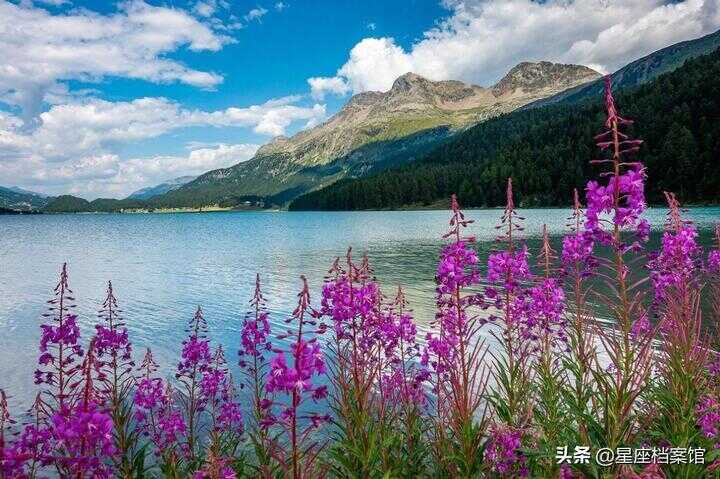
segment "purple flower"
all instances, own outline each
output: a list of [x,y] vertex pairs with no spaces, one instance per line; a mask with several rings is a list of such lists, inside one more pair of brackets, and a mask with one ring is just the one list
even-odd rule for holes
[[714,250],[709,253],[707,263],[707,268],[710,273],[715,274],[720,274],[720,250]]
[[35,373],[35,383],[48,385],[46,402],[53,412],[60,410],[72,395],[78,382],[73,379],[79,372],[81,364],[79,360],[83,354],[83,350],[79,344],[80,332],[77,322],[77,317],[70,312],[74,308],[72,292],[68,285],[67,265],[63,264],[59,281],[55,288],[55,297],[49,301],[50,307],[46,317],[52,318],[52,323],[41,325],[40,356],[38,362],[40,366]]
[[697,423],[703,435],[707,438],[716,442],[715,447],[717,448],[720,441],[720,404],[714,396],[706,395],[699,399],[696,409]]
[[647,266],[650,270],[650,278],[654,288],[656,301],[662,300],[668,291],[676,291],[691,287],[695,279],[695,273],[700,264],[702,250],[697,242],[698,233],[692,225],[682,220],[678,203],[673,194],[666,193],[670,209],[670,230],[663,233],[661,250],[650,255]]
[[577,268],[581,275],[586,275],[596,266],[597,262],[593,255],[594,243],[592,236],[581,232],[577,232],[564,237],[563,240],[561,259],[564,271],[568,274]]
[[613,244],[620,249],[619,238],[614,238],[612,233],[603,229],[603,223],[607,222],[601,215],[610,215],[613,227],[624,229],[634,229],[640,240],[646,240],[649,232],[649,224],[639,218],[646,208],[644,193],[645,170],[641,163],[627,161],[624,156],[636,153],[639,149],[642,141],[633,139],[627,134],[622,132],[621,128],[633,122],[618,115],[611,89],[611,78],[606,76],[605,101],[607,117],[604,131],[596,137],[597,144],[601,151],[607,151],[610,158],[595,161],[592,163],[613,163],[613,171],[605,175],[607,182],[603,185],[594,180],[588,182],[586,188],[586,199],[587,205],[585,229],[593,235],[595,240],[603,244]]
[[634,321],[631,328],[631,335],[635,338],[641,338],[648,335],[652,330],[652,328],[646,313],[643,313],[639,318]]
[[112,470],[105,462],[106,458],[111,456],[115,453],[112,418],[109,414],[99,409],[95,403],[89,402],[73,408],[64,408],[52,415],[50,421],[52,432],[52,438],[63,451],[64,457],[55,460],[64,465],[73,475],[81,473],[93,477],[112,477]]
[[162,380],[159,378],[152,378],[146,377],[139,380],[135,391],[134,400],[135,406],[143,410],[151,410],[159,406],[164,401],[164,386]]
[[528,259],[529,254],[526,247],[514,252],[508,251],[502,251],[493,253],[489,256],[487,264],[488,269],[487,278],[489,282],[498,284],[502,283],[504,287],[510,290],[514,290],[518,285],[518,281],[529,280],[532,276],[529,270]]
[[529,473],[526,463],[527,461],[520,451],[522,434],[520,432],[506,427],[494,426],[491,431],[490,436],[485,454],[485,459],[489,464],[492,471],[504,477],[528,477]]

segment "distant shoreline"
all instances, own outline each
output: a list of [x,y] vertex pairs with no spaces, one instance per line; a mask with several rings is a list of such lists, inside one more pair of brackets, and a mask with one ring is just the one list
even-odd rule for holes
[[[0,215],[60,215],[65,214],[90,215],[131,214],[129,215],[153,214],[204,213],[235,212],[304,212],[323,213],[352,212],[394,212],[417,211],[441,211],[449,209],[447,204],[434,204],[425,206],[415,205],[400,208],[349,210],[289,210],[285,208],[269,208],[247,207],[243,208],[214,206],[204,207],[189,207],[142,209],[134,209],[114,211],[67,211],[13,210],[0,208]],[[544,210],[569,209],[569,206],[519,206],[518,209],[527,210]],[[720,203],[685,204],[684,208],[705,208],[720,207]],[[503,209],[502,205],[497,207],[469,207],[464,209],[469,211],[496,210]],[[649,208],[666,208],[665,204],[648,205]]]

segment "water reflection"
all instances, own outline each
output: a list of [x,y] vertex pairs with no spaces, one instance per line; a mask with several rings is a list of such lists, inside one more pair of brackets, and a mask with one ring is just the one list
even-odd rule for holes
[[[149,215],[72,215],[0,216],[0,385],[12,395],[12,405],[28,404],[33,395],[32,374],[35,368],[41,316],[55,284],[60,265],[67,261],[84,336],[90,335],[108,278],[112,280],[137,352],[151,345],[158,361],[168,370],[176,363],[184,326],[199,303],[203,308],[213,337],[233,353],[237,348],[239,326],[252,293],[255,272],[260,272],[273,321],[279,325],[293,308],[301,272],[309,277],[313,299],[317,301],[322,280],[334,257],[344,254],[350,244],[358,256],[366,252],[370,256],[376,275],[388,294],[402,283],[421,328],[427,328],[434,316],[434,273],[442,235],[447,225],[448,213],[441,211],[415,211],[411,212],[335,212],[291,213],[255,212]],[[537,250],[542,224],[546,222],[556,250],[565,228],[567,209],[524,210],[526,235],[530,250]],[[500,210],[476,210],[468,213],[475,221],[470,230],[477,236],[480,255],[484,260],[491,247]],[[713,222],[720,220],[720,208],[697,208],[689,213],[701,230],[701,241],[709,244]],[[648,217],[656,228],[664,222],[664,210],[650,210]],[[657,245],[659,230],[655,229],[652,242]]]

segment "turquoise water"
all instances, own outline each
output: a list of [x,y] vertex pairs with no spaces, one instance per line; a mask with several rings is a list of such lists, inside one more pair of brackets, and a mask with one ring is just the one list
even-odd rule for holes
[[[239,340],[238,331],[252,291],[256,271],[260,273],[274,322],[279,325],[293,307],[301,273],[308,277],[314,302],[318,301],[323,278],[333,259],[352,245],[355,256],[367,252],[385,292],[390,295],[398,284],[404,285],[422,329],[433,319],[434,269],[449,215],[443,211],[411,211],[407,212],[230,212],[197,214],[0,216],[0,384],[12,397],[12,406],[27,405],[36,392],[31,377],[35,368],[41,316],[52,293],[62,262],[67,262],[85,339],[90,333],[103,298],[107,280],[112,280],[138,355],[149,345],[167,372],[176,363],[185,324],[199,304],[203,307],[213,338],[226,346],[229,358],[234,358]],[[536,245],[544,222],[557,242],[564,230],[568,211],[561,209],[523,210],[530,249]],[[491,249],[500,210],[470,210],[467,215],[476,220],[469,231],[477,236],[482,257]],[[720,221],[720,208],[699,208],[690,210],[690,217],[698,224],[703,242],[709,244],[713,222]],[[663,224],[665,211],[652,209],[647,216],[657,228]]]

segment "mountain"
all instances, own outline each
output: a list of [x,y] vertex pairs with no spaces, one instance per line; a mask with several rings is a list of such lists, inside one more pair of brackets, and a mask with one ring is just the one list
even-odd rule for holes
[[154,186],[140,189],[129,195],[126,199],[145,200],[161,195],[178,188],[188,183],[196,178],[195,176],[182,176]]
[[[720,48],[720,30],[699,38],[678,43],[652,53],[627,65],[612,74],[613,83],[617,89],[637,86],[650,81],[681,66],[686,60],[710,53]],[[569,104],[595,98],[603,93],[603,80],[597,80],[592,82],[571,88],[552,96],[529,104],[525,108],[538,107],[558,103]]]
[[[493,207],[505,204],[505,180],[512,176],[516,203],[522,206],[570,205],[573,187],[582,191],[588,179],[596,177],[601,169],[589,163],[598,156],[593,137],[601,129],[605,116],[602,96],[598,94],[591,100],[572,104],[560,103],[538,108],[519,110],[487,121],[465,131],[418,161],[364,178],[340,181],[328,187],[297,198],[290,205],[291,210],[343,210],[401,208],[446,205],[451,194],[456,193],[463,206]],[[674,191],[683,204],[718,203],[720,187],[720,114],[720,48],[710,54],[686,60],[682,66],[640,86],[615,90],[616,104],[624,116],[634,120],[633,135],[644,140],[638,158],[647,168],[646,196],[652,204],[663,203],[663,191]]]
[[120,212],[124,210],[131,210],[148,209],[147,201],[143,200],[130,198],[122,199],[100,198],[90,201],[70,195],[63,195],[52,199],[40,211],[46,213],[67,213],[90,212]]
[[4,187],[0,186],[0,207],[12,210],[27,211],[39,209],[45,206],[50,199],[44,195],[32,192],[16,187]]
[[55,213],[63,212],[74,213],[90,211],[90,201],[70,195],[61,195],[50,200],[42,209],[44,212]]
[[158,206],[198,206],[218,203],[232,204],[241,196],[256,195],[270,197],[270,202],[281,204],[306,191],[316,189],[346,177],[356,177],[416,159],[460,131],[474,124],[513,110],[521,106],[599,77],[598,73],[584,66],[525,62],[516,66],[492,88],[485,88],[456,81],[432,81],[411,72],[398,77],[388,92],[370,91],[354,95],[339,112],[321,125],[299,133],[291,138],[279,137],[261,148],[251,160],[231,167],[208,172],[183,186],[153,199]]

